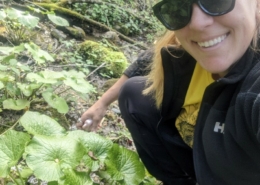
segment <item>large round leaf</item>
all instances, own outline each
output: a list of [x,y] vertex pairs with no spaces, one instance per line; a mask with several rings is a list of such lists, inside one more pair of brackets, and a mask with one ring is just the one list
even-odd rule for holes
[[56,83],[60,80],[64,78],[64,76],[61,72],[49,71],[42,71],[37,74],[35,73],[28,73],[26,77],[26,79],[30,81],[39,83],[52,84]]
[[43,135],[50,136],[65,135],[66,131],[60,124],[53,119],[45,115],[39,114],[41,113],[28,111],[21,117],[20,122],[20,124],[30,133],[34,135]]
[[24,99],[17,99],[19,100],[11,99],[7,99],[3,101],[3,107],[4,109],[19,110],[25,109],[29,107],[30,106],[30,102],[28,100]]
[[91,132],[85,132],[81,130],[77,130],[75,131],[71,131],[68,135],[68,136],[73,137],[82,143],[89,151],[93,152],[93,155],[100,160],[104,161],[108,154],[108,151],[112,148],[113,144],[110,140],[106,139],[103,137],[95,133]]
[[31,15],[25,12],[17,10],[13,8],[10,8],[6,9],[6,11],[8,18],[13,19],[18,19],[21,24],[27,27],[32,28],[36,27],[39,21],[39,18]]
[[106,166],[107,172],[111,177],[114,181],[120,181],[124,183],[122,184],[129,185],[135,185],[139,184],[143,181],[145,174],[145,169],[138,156],[137,153],[134,152],[122,147],[117,145],[115,143],[109,153],[109,155],[105,162]]
[[112,148],[113,144],[110,140],[106,139],[103,137],[97,134],[90,132],[90,133],[79,130],[75,130],[77,131],[71,131],[69,134],[69,136],[74,138],[81,142],[84,146],[86,149],[87,154],[84,158],[84,161],[87,167],[91,169],[92,171],[96,171],[105,160],[107,156],[110,149]]
[[83,79],[79,79],[67,78],[68,79],[64,80],[64,84],[65,84],[70,87],[74,89],[75,91],[83,93],[87,93],[86,94],[92,91],[94,91],[94,89],[92,85],[90,83]]
[[54,23],[59,26],[69,26],[69,22],[65,19],[61,17],[57,16],[53,14],[47,14],[48,18]]
[[67,168],[72,169],[76,167],[80,162],[84,154],[84,148],[81,143],[75,140],[70,137],[65,136],[61,137],[39,136],[35,136],[30,143],[26,148],[26,161],[29,167],[33,170],[36,177],[43,180],[50,181],[57,181],[64,175],[62,170]]
[[0,177],[5,177],[8,175],[10,168],[11,167],[15,165],[22,156],[22,155],[24,151],[25,147],[30,140],[30,136],[29,135],[25,133],[19,132],[13,130],[9,130],[2,135],[0,135]]
[[28,97],[31,96],[34,91],[35,90],[39,88],[40,86],[40,84],[36,84],[32,83],[31,84],[19,83],[18,81],[17,85],[21,91],[22,91],[24,95]]
[[59,184],[70,185],[92,185],[93,183],[93,182],[90,177],[90,174],[85,172],[77,172],[71,169],[65,169],[64,171],[63,169],[64,175],[62,178],[63,179],[61,183]]
[[45,101],[52,107],[56,109],[60,113],[65,114],[69,111],[69,107],[68,107],[67,103],[64,98],[60,97],[55,94],[51,92],[47,92],[49,91],[42,93],[42,95]]

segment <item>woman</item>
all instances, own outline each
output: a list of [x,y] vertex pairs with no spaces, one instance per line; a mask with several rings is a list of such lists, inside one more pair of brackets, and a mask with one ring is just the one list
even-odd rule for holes
[[[152,48],[145,51],[141,52],[138,56],[137,60],[128,67],[114,85],[105,92],[99,100],[95,102],[92,106],[83,113],[81,117],[78,121],[77,126],[78,129],[82,129],[88,131],[95,131],[106,113],[108,106],[118,98],[119,92],[122,86],[128,79],[133,77],[136,76],[142,76],[146,75],[150,72],[150,68],[149,67],[151,64],[154,53],[153,48]],[[161,43],[160,45],[160,49],[162,46],[161,44],[165,44],[163,46],[165,46],[168,44],[174,44],[176,41],[175,37],[173,32],[167,31],[161,39],[165,42]],[[168,42],[166,44],[165,41],[166,41]]]
[[[126,124],[131,133],[140,157],[150,173],[167,185],[214,185],[260,185],[260,132],[259,128],[260,122],[260,67],[258,47],[258,41],[260,17],[260,0],[200,0],[196,1],[170,0],[163,0],[154,6],[154,13],[158,18],[168,29],[173,30],[180,46],[169,46],[162,49],[157,45],[153,66],[148,78],[142,77],[135,77],[128,80],[122,88],[119,98],[119,105]],[[161,41],[162,44],[168,41]]]

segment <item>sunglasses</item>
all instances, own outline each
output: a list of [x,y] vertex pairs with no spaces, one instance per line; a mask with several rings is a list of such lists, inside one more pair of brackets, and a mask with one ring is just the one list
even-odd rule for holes
[[197,3],[199,7],[200,7],[202,11],[211,16],[219,16],[227,13],[233,10],[235,4],[235,0],[164,0],[160,2],[153,6],[153,10],[155,15],[166,28],[170,30],[177,30],[182,28],[186,26],[190,21],[192,13],[192,5],[193,3]]

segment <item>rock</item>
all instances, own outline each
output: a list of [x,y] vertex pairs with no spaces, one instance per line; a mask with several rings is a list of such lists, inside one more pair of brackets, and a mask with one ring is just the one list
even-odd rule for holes
[[79,39],[85,40],[86,39],[86,35],[83,29],[79,27],[75,26],[71,27],[65,27],[65,28],[69,33],[69,34],[73,36],[74,38]]
[[116,43],[120,43],[120,39],[117,33],[112,31],[109,31],[105,32],[102,36],[103,38],[108,39],[113,42]]
[[67,36],[61,31],[56,29],[52,29],[51,31],[51,35],[55,38],[59,40],[63,40],[67,38]]

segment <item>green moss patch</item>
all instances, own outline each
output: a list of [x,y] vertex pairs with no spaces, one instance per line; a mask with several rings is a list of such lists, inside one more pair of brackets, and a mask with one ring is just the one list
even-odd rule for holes
[[128,62],[126,58],[122,52],[114,51],[111,49],[106,47],[99,43],[93,41],[87,40],[81,44],[79,52],[85,57],[86,57],[88,61],[92,61],[93,65],[98,66],[102,65],[105,61],[105,65],[98,70],[98,73],[102,75],[103,76],[107,76],[111,77],[116,78],[120,77],[128,65]]

